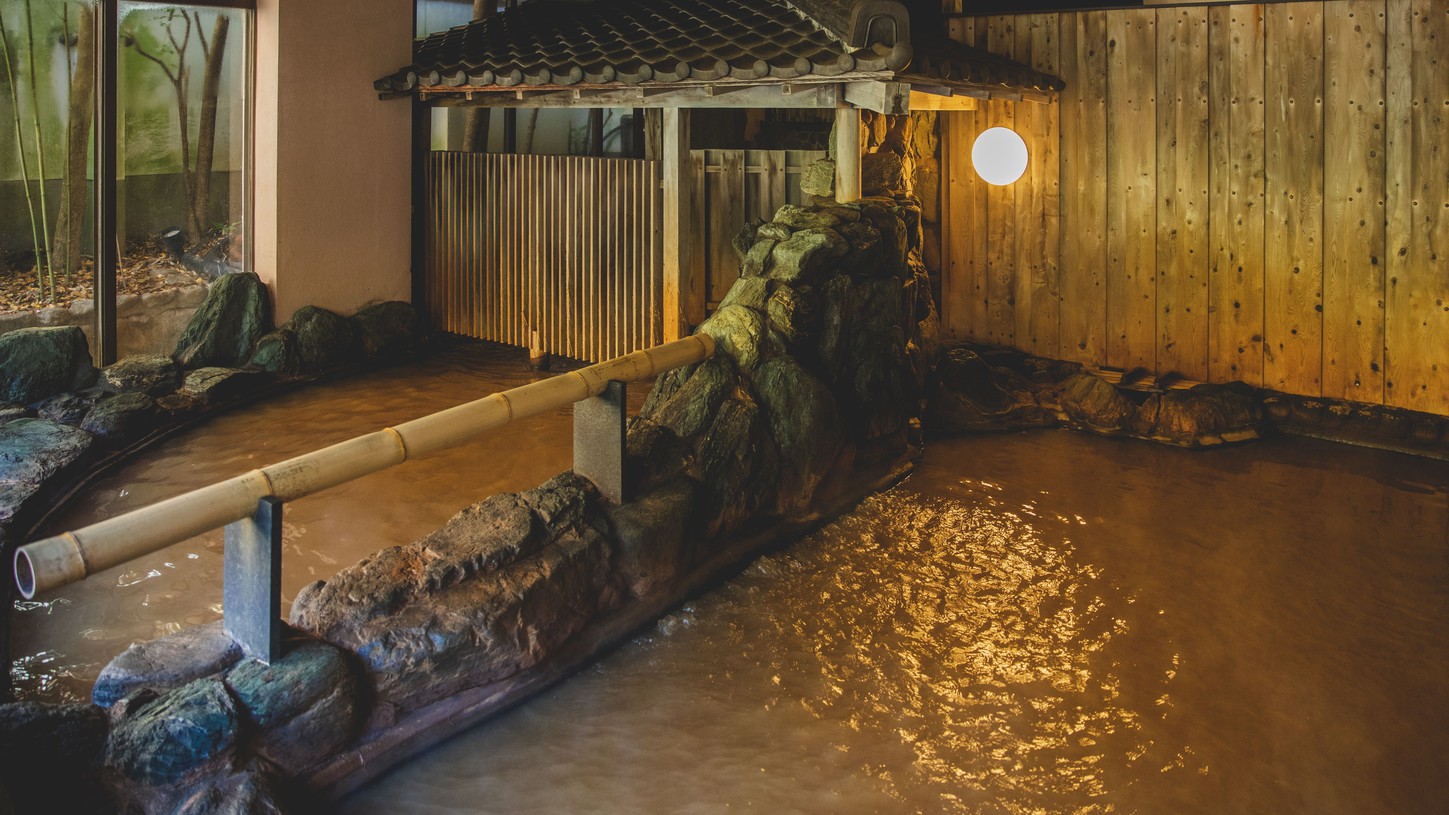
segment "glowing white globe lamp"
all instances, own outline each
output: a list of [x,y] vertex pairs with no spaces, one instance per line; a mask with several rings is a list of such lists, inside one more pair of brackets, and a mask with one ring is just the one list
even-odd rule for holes
[[1021,136],[1012,130],[1004,127],[992,127],[981,133],[974,142],[972,150],[972,163],[979,176],[988,183],[1000,186],[1008,185],[1018,180],[1024,173],[1028,165],[1027,147]]

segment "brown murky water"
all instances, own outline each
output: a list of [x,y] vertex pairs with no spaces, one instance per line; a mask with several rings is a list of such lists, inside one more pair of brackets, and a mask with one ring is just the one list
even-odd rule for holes
[[385,776],[339,805],[342,813],[949,812],[1013,815],[1060,813],[1398,813],[1442,811],[1449,789],[1449,474],[1443,464],[1304,440],[1278,440],[1240,449],[1194,453],[1060,432],[934,442],[911,480],[666,618],[652,631],[551,692]]
[[[933,442],[913,477],[788,550],[763,558],[725,586],[687,605],[619,651],[538,699],[399,768],[337,806],[343,813],[946,812],[1016,815],[1043,813],[1397,813],[1442,811],[1449,779],[1449,465],[1307,440],[1281,439],[1229,450],[1194,453],[1062,431]],[[529,379],[515,362],[455,354],[408,372],[387,372],[298,394],[251,413],[223,418],[177,439],[94,488],[73,510],[71,524],[155,500],[188,487]],[[385,543],[415,538],[482,494],[530,487],[567,465],[567,415],[561,412],[501,437],[330,491],[288,509],[285,594]],[[88,582],[17,616],[16,637],[32,657],[22,686],[32,698],[82,695],[99,666],[131,641],[217,616],[220,556],[218,536],[186,544]]]
[[[452,347],[424,362],[311,387],[261,405],[226,414],[172,438],[89,487],[45,531],[48,535],[83,526],[288,457],[535,380],[523,351],[471,343]],[[494,493],[528,489],[569,466],[572,448],[570,411],[562,410],[525,420],[453,450],[410,462],[287,505],[284,518],[283,595],[285,606],[303,585],[328,576],[385,546],[407,542],[431,531],[461,508]],[[132,643],[219,618],[221,606],[222,532],[215,530],[19,606],[12,629],[17,697],[69,701],[88,699],[94,677],[109,660]]]

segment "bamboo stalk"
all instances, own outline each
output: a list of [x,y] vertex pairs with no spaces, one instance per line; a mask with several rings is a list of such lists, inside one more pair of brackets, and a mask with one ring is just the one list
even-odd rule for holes
[[40,264],[40,240],[37,230],[39,223],[36,217],[35,206],[31,190],[29,167],[26,157],[20,117],[19,96],[12,63],[13,53],[8,31],[4,23],[3,14],[0,14],[0,44],[4,50],[4,59],[8,88],[10,92],[17,149],[19,155],[21,175],[31,227],[32,239],[35,256],[38,293],[42,302],[46,299],[44,281]]
[[[45,151],[40,122],[40,98],[38,94],[35,59],[35,44],[32,6],[32,0],[26,0],[25,5],[28,50],[27,55],[32,102],[34,107],[32,111],[32,121],[35,138],[38,172],[38,190],[42,244],[46,250],[45,267],[52,301],[56,298],[54,271],[49,252],[51,232],[49,227],[47,205],[45,192],[46,172],[44,155]],[[37,253],[37,265],[41,261]]]
[[630,354],[487,397],[327,447],[229,479],[87,527],[20,547],[15,553],[14,572],[19,591],[27,599],[253,514],[262,497],[291,501],[451,446],[513,421],[569,405],[603,392],[610,381],[636,382],[650,379],[675,368],[704,360],[714,354],[714,340],[701,334]]

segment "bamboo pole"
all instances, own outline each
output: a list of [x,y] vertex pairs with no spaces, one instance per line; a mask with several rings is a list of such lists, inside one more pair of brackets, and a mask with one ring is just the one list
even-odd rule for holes
[[321,449],[229,479],[87,527],[20,547],[15,553],[14,572],[19,591],[27,599],[191,537],[250,516],[263,497],[291,501],[456,444],[519,419],[562,407],[602,393],[610,381],[636,382],[651,379],[667,371],[711,357],[715,342],[706,335],[695,335],[490,396]]

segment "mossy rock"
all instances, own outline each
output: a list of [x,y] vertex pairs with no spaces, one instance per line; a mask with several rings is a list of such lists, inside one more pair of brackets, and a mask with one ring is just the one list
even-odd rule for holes
[[213,366],[234,367],[245,364],[257,340],[271,328],[270,308],[266,287],[255,273],[235,273],[221,276],[212,283],[204,301],[194,314],[178,341],[174,357],[180,366],[188,369]]
[[426,335],[426,324],[421,314],[410,303],[399,301],[387,301],[366,306],[358,310],[350,319],[355,328],[363,352],[369,357],[392,360],[405,358],[417,352],[421,347]]
[[284,327],[268,333],[259,339],[248,361],[248,367],[281,376],[291,376],[300,372],[301,364],[297,351],[297,338],[294,332]]
[[360,359],[361,349],[355,327],[347,319],[330,311],[314,306],[304,306],[295,312],[288,326],[296,337],[300,371],[307,373],[316,373],[328,371],[356,363]]
[[770,278],[786,282],[809,282],[832,261],[845,255],[849,248],[842,236],[831,228],[813,228],[796,231],[790,239],[779,243],[772,250],[772,267],[769,273]]
[[108,750],[108,764],[126,778],[148,785],[174,784],[206,767],[223,763],[232,752],[238,738],[240,721],[234,701],[221,682],[215,679],[201,679],[167,693],[117,725],[111,732]]
[[96,379],[97,373],[92,364],[85,335],[78,326],[17,329],[0,336],[0,401],[28,405],[62,393],[77,391],[90,386]]
[[837,407],[828,387],[796,362],[793,357],[781,356],[764,363],[754,377],[758,399],[766,415],[771,436],[779,451],[781,471],[777,506],[785,513],[801,511],[809,507],[815,490],[838,450],[841,438]]
[[698,333],[706,334],[716,341],[717,351],[731,358],[740,370],[748,372],[758,365],[761,355],[761,343],[765,328],[763,318],[758,310],[740,305],[728,305],[720,308],[698,329]]

